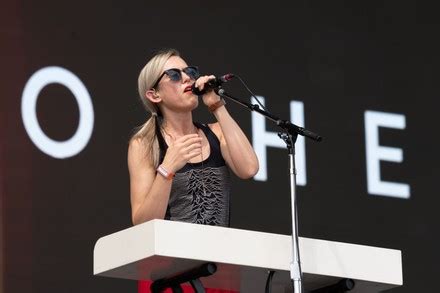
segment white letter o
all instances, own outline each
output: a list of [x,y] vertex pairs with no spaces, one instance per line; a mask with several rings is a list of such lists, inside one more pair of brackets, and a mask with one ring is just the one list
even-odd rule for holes
[[[71,72],[61,67],[52,66],[43,68],[34,73],[24,87],[22,98],[21,110],[24,126],[32,142],[43,152],[50,156],[60,159],[71,157],[77,154],[83,150],[89,141],[93,130],[94,118],[93,105],[89,94],[86,88],[79,78]],[[76,133],[69,139],[65,141],[56,141],[48,137],[42,130],[38,121],[36,110],[38,95],[45,86],[54,83],[58,83],[68,88],[72,93],[78,103],[79,111],[79,124]]]

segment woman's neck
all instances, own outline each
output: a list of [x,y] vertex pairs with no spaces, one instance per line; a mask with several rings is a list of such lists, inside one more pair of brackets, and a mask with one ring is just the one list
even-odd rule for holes
[[189,134],[195,133],[196,129],[193,123],[192,118],[192,113],[190,112],[188,113],[180,113],[182,114],[173,113],[173,115],[165,115],[163,123],[163,127],[166,132],[174,136],[178,137]]

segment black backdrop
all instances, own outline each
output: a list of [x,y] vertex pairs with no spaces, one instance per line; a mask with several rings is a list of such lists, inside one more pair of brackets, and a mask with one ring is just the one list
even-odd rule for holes
[[[320,145],[306,140],[307,185],[298,186],[299,206],[299,230],[300,236],[391,248],[402,249],[404,285],[391,292],[435,292],[438,254],[436,177],[440,160],[435,148],[438,141],[435,130],[439,91],[439,28],[438,17],[433,5],[401,1],[312,1],[227,1],[223,2],[185,1],[5,1],[0,12],[1,64],[0,130],[1,260],[4,292],[136,292],[136,282],[92,277],[92,247],[99,237],[131,226],[126,159],[127,143],[132,129],[147,119],[136,92],[138,72],[155,50],[165,47],[176,47],[189,63],[199,65],[204,73],[222,74],[230,71],[239,74],[257,94],[263,96],[270,111],[284,118],[289,118],[289,101],[303,101],[305,126],[326,138]],[[74,73],[87,88],[93,104],[94,122],[90,139],[84,149],[72,157],[57,159],[42,152],[31,140],[24,126],[21,108],[24,87],[35,71],[48,66],[60,66]],[[233,179],[232,227],[285,234],[290,234],[290,201],[286,151],[278,148],[267,148],[267,181]],[[404,155],[401,163],[381,161],[382,180],[402,183],[410,185],[410,199],[369,194],[367,186],[365,124],[364,111],[376,111],[404,115],[406,123],[405,129],[380,128],[380,144],[401,149]],[[75,133],[80,117],[80,110],[71,92],[61,84],[50,84],[39,95],[36,111],[41,128],[53,140],[64,141]],[[239,106],[229,103],[228,108],[252,140],[251,114]],[[250,98],[238,83],[232,82],[227,90],[245,99]],[[212,117],[202,107],[195,112],[199,121],[213,121]],[[276,131],[268,121],[267,131]]]

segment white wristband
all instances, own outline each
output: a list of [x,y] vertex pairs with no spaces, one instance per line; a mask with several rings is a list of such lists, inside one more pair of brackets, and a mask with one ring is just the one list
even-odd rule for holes
[[161,175],[167,179],[171,180],[176,175],[173,173],[168,171],[161,165],[159,165],[157,169],[157,172],[161,174]]

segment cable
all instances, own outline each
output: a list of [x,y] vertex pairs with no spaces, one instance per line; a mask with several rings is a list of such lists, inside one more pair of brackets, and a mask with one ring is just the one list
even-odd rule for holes
[[242,79],[240,76],[234,74],[234,77],[238,78],[243,85],[246,89],[257,102],[266,112],[267,110],[264,105],[260,102],[256,95],[253,93]]
[[272,279],[275,272],[276,271],[270,270],[268,275],[267,278],[266,282],[265,293],[271,293]]

